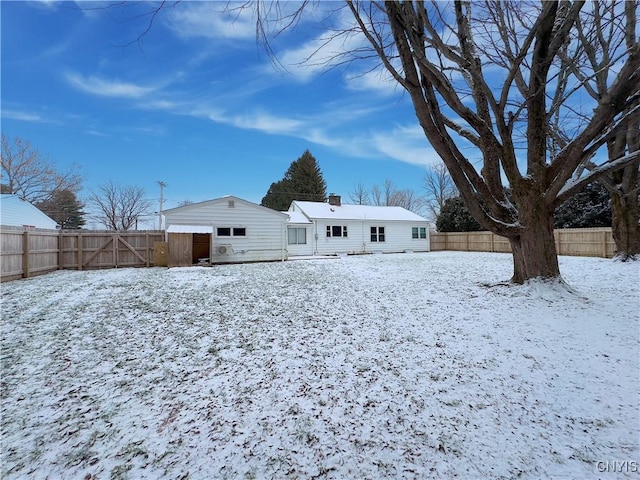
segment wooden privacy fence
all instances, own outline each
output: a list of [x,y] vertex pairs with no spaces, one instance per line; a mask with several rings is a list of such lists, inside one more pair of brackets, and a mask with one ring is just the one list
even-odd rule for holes
[[4,281],[28,277],[61,269],[99,269],[125,267],[146,267],[153,266],[154,243],[164,241],[164,231],[128,231],[124,232],[102,231],[65,231],[12,229],[3,227],[0,231],[1,280]]
[[[134,231],[120,232],[27,230],[2,227],[0,231],[1,281],[24,278],[61,269],[100,269],[124,267],[148,267],[154,265],[154,245],[164,241],[164,231]],[[555,229],[556,248],[559,255],[591,256],[609,258],[613,257],[615,249],[611,228]],[[498,252],[511,253],[511,248],[507,239],[488,232],[440,233],[430,232],[431,251],[453,250],[459,251]]]
[[[560,255],[585,256],[611,258],[615,255],[615,243],[612,236],[612,230],[608,227],[600,228],[562,229],[556,229],[554,233],[557,253]],[[430,243],[431,251],[451,250],[457,251],[499,252],[510,253],[511,249],[509,242],[506,238],[498,236],[490,232],[485,231],[481,232],[452,232],[444,233],[430,232]]]

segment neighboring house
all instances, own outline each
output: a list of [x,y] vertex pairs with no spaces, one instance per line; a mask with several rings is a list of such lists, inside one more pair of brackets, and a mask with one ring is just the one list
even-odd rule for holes
[[286,260],[287,256],[286,245],[287,224],[288,216],[284,213],[273,210],[233,196],[219,198],[164,211],[166,226],[166,237],[168,244],[168,266],[184,266],[196,264],[227,263]]
[[424,218],[401,207],[387,206],[343,205],[339,196],[330,195],[328,203],[301,201],[294,200],[289,208],[288,243],[287,248],[290,255],[330,255],[342,253],[350,254],[369,253],[387,253],[411,251],[429,251],[429,222]]
[[56,221],[52,219],[29,202],[21,199],[18,195],[12,194],[0,194],[0,225],[19,227],[30,229],[38,228],[41,229],[56,229],[57,225]]

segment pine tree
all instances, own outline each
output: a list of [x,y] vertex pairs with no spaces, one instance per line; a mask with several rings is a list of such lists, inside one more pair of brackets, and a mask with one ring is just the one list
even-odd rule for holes
[[610,195],[605,187],[599,183],[594,183],[587,186],[580,192],[560,205],[554,212],[554,228],[560,228],[610,227],[612,223],[612,212]]
[[326,184],[317,161],[310,151],[306,150],[301,157],[291,163],[282,180],[272,183],[267,193],[261,202],[262,205],[280,211],[286,211],[293,200],[315,201],[322,202],[326,200]]
[[85,212],[83,211],[84,205],[80,202],[72,191],[68,190],[54,191],[49,199],[35,205],[60,225],[62,229],[72,230],[81,228],[86,223],[84,219]]
[[465,232],[486,230],[472,217],[460,196],[456,196],[445,200],[436,221],[436,227],[439,232]]

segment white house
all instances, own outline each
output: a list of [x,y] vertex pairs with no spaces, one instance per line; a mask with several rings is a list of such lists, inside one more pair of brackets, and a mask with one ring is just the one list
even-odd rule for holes
[[188,265],[200,263],[228,263],[287,260],[286,242],[288,216],[284,213],[273,210],[233,196],[226,196],[220,198],[171,209],[164,211],[168,246],[169,266]]
[[367,253],[387,253],[411,251],[429,251],[429,224],[426,219],[401,207],[389,206],[343,205],[339,196],[330,195],[328,203],[321,202],[293,201],[287,213],[290,217],[288,227],[287,248],[290,255],[330,255],[342,253],[352,254]]
[[0,224],[4,226],[12,226],[26,228],[57,229],[57,222],[48,216],[29,202],[21,199],[18,195],[12,194],[0,194]]

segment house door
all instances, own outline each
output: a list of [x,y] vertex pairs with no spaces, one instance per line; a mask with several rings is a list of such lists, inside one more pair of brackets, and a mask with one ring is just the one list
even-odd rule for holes
[[210,263],[211,234],[207,233],[203,234],[199,233],[194,233],[193,236],[192,261],[193,264]]

